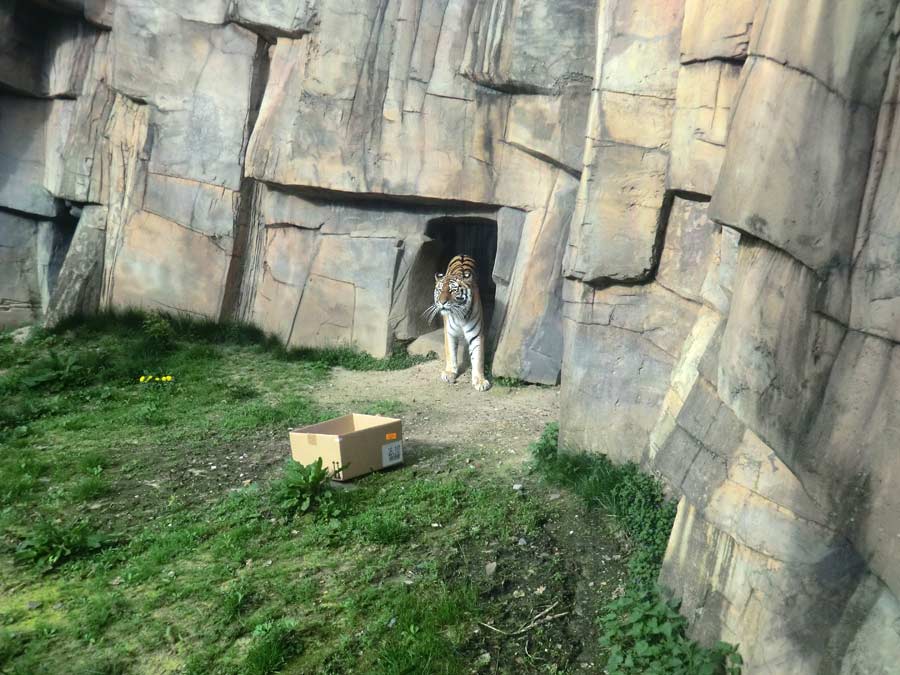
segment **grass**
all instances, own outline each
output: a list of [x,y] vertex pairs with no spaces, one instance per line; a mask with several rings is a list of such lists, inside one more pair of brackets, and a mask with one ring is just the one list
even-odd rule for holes
[[535,467],[551,484],[564,486],[576,493],[591,507],[600,509],[607,514],[625,542],[628,559],[628,583],[622,594],[604,607],[600,621],[601,634],[600,643],[607,655],[606,672],[610,675],[739,675],[741,668],[741,658],[734,646],[721,642],[710,648],[705,648],[687,638],[687,622],[656,584],[676,513],[675,503],[666,500],[661,486],[654,478],[641,472],[635,464],[616,465],[605,456],[585,453],[559,452],[558,425],[550,424],[532,448]]
[[[484,540],[472,539],[472,531],[535,537],[542,517],[540,505],[451,477],[423,479],[397,473],[369,476],[352,492],[331,492],[327,485],[317,491],[332,496],[304,509],[283,509],[283,496],[300,470],[313,477],[314,470],[293,469],[263,489],[245,488],[206,509],[175,509],[123,542],[62,561],[53,574],[30,577],[34,585],[60,605],[42,625],[33,625],[18,593],[4,601],[6,611],[17,611],[0,634],[7,652],[17,652],[5,665],[13,673],[57,672],[69,662],[84,672],[99,671],[107,663],[125,664],[123,672],[142,672],[139,658],[151,672],[168,671],[163,661],[195,673],[273,673],[290,664],[290,672],[376,673],[465,672],[464,647],[474,628],[481,596],[490,592],[491,580],[462,571],[466,555],[476,555]],[[433,536],[432,522],[442,523],[440,540]],[[44,570],[22,560],[36,574]]]
[[[540,543],[548,508],[539,500],[496,489],[488,476],[467,469],[431,476],[404,470],[364,477],[352,490],[332,490],[319,467],[265,468],[265,459],[282,446],[284,428],[331,416],[315,404],[316,392],[334,366],[381,370],[408,366],[413,361],[400,353],[380,361],[345,350],[287,350],[253,329],[126,313],[69,323],[20,345],[0,334],[0,396],[6,404],[0,416],[0,673],[359,673],[465,672],[478,654],[499,648],[500,636],[478,631],[478,620],[519,624],[533,614],[532,603],[510,599],[528,575],[518,565],[553,580],[561,594],[566,582],[556,558],[535,562],[515,547],[519,537]],[[398,415],[404,408],[398,401],[375,401],[368,412]],[[492,577],[484,572],[489,554],[503,563]]]
[[[564,500],[550,503],[539,494],[496,489],[509,478],[459,462],[439,473],[405,469],[366,476],[348,489],[334,490],[321,466],[271,466],[271,457],[284,454],[284,429],[332,416],[316,403],[317,391],[334,367],[384,371],[418,362],[399,352],[382,361],[346,350],[289,350],[253,328],[126,312],[69,322],[19,345],[0,333],[0,571],[0,672],[5,674],[191,673],[195,674],[344,673],[462,673],[487,653],[495,663],[524,672],[561,672],[572,663],[582,640],[563,621],[540,624],[518,642],[482,624],[515,630],[556,601],[572,603],[579,573],[545,526]],[[673,513],[655,483],[632,468],[558,453],[552,427],[535,447],[537,465],[553,481],[565,485],[613,516],[627,544],[632,585],[618,600],[605,595],[600,630],[612,673],[630,673],[662,652],[704,672],[732,657],[727,649],[701,651],[684,637],[684,621],[647,586],[659,563]],[[401,401],[370,402],[367,412],[395,416],[405,411]]]

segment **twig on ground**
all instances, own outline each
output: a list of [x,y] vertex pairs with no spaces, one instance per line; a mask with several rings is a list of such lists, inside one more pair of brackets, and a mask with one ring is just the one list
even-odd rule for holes
[[528,625],[510,634],[512,636],[523,634],[529,630],[543,624],[565,616],[569,614],[569,612],[563,612],[557,614],[545,617],[537,621],[534,621]]
[[510,632],[504,631],[484,622],[477,622],[482,626],[500,634],[507,636],[515,636],[520,635],[538,626],[569,614],[569,612],[564,612],[556,614],[550,616],[546,616],[549,612],[559,604],[559,602],[555,602],[532,618],[528,623],[516,631]]
[[509,635],[509,633],[505,631],[498,629],[494,627],[489,624],[482,622],[478,621],[479,625],[480,625],[502,635]]

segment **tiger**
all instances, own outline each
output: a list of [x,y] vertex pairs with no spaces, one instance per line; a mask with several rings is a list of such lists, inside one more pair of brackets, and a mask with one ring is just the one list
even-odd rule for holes
[[438,272],[435,276],[434,303],[424,312],[429,322],[439,315],[443,317],[445,366],[440,378],[447,383],[454,383],[458,376],[457,350],[460,339],[464,338],[467,342],[472,374],[472,386],[478,391],[487,391],[492,385],[484,376],[484,355],[485,337],[483,308],[477,284],[475,261],[471,256],[458,255],[449,262],[446,272]]

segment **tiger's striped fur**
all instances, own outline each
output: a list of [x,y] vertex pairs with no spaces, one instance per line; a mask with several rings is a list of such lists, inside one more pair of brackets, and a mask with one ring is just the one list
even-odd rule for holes
[[491,385],[484,375],[485,327],[483,309],[477,284],[475,260],[468,256],[463,255],[452,258],[445,273],[435,274],[434,304],[424,313],[431,321],[439,314],[443,317],[444,327],[445,367],[441,377],[443,381],[450,383],[455,382],[458,376],[457,352],[459,341],[463,338],[467,343],[472,372],[472,386],[479,391],[487,391]]

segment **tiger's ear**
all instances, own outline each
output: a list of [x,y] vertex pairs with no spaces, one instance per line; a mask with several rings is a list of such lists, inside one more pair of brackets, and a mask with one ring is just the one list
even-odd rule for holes
[[444,277],[444,273],[440,272],[437,272],[435,275],[435,280],[439,280],[443,278]]
[[467,270],[466,269],[463,273],[463,277],[466,279],[468,279],[472,277],[472,275],[471,271]]

